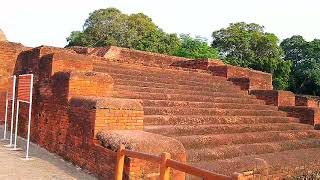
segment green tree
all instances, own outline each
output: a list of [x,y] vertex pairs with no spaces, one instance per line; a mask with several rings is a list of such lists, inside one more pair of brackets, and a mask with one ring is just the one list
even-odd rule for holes
[[70,35],[67,39],[67,42],[69,42],[67,46],[69,47],[72,46],[86,46],[88,43],[86,38],[82,32],[80,31],[72,31]]
[[221,29],[212,33],[212,39],[213,37],[212,46],[213,48],[217,48],[221,53],[224,61],[228,64],[244,67],[271,73],[273,74],[273,84],[276,89],[285,89],[290,85],[288,84],[291,68],[291,63],[282,59],[283,55],[283,52],[281,48],[278,44],[279,40],[274,34],[270,33],[264,32],[264,27],[257,24],[251,23],[249,24],[242,22],[238,23],[232,23],[229,27]]
[[280,44],[283,49],[285,53],[284,59],[288,61],[292,62],[293,65],[291,78],[290,89],[291,90],[297,93],[313,95],[320,95],[320,40],[316,39],[310,42],[306,41],[302,36],[293,36],[284,40]]
[[176,34],[170,34],[166,33],[155,25],[152,21],[152,19],[142,13],[128,15],[123,13],[117,9],[113,8],[103,9],[97,10],[90,14],[83,27],[83,31],[75,31],[67,38],[68,44],[67,46],[80,46],[95,47],[111,45],[153,52],[172,54],[180,47],[180,41]]
[[284,39],[281,43],[280,45],[284,52],[285,57],[284,58],[285,60],[289,60],[293,62],[293,66],[297,65],[299,62],[300,61],[304,59],[305,54],[304,49],[308,42],[304,40],[305,39],[301,36],[293,36],[290,38]]
[[219,58],[219,52],[215,49],[210,47],[205,39],[204,39],[200,37],[193,38],[186,34],[182,34],[181,36],[180,34],[181,44],[180,48],[173,54],[177,56],[189,58],[196,59],[208,58],[215,59]]

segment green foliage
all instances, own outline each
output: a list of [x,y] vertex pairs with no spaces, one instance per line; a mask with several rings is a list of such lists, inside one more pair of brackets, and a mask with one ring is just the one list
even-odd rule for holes
[[210,47],[207,42],[203,38],[197,37],[195,39],[186,34],[182,34],[181,36],[180,34],[181,44],[181,45],[179,49],[173,54],[177,56],[184,57],[194,59],[199,59],[208,58],[215,59],[219,58],[219,52],[215,49]]
[[248,24],[242,22],[230,24],[230,26],[213,32],[212,35],[213,40],[212,45],[213,48],[217,48],[221,53],[225,62],[225,63],[238,66],[250,68],[266,72],[272,73],[274,77],[273,79],[273,83],[276,89],[286,89],[289,85],[289,77],[291,69],[291,63],[283,60],[283,52],[281,48],[278,44],[279,39],[274,34],[270,33],[264,32],[264,27],[254,23]]
[[141,13],[128,15],[123,13],[117,9],[113,8],[107,8],[94,11],[85,22],[83,27],[83,31],[75,31],[67,38],[68,44],[67,46],[78,46],[95,47],[111,45],[153,52],[172,54],[180,47],[180,41],[176,34],[167,34],[155,25],[149,17]]
[[286,61],[282,60],[280,61],[279,61],[276,68],[273,73],[274,74],[273,79],[273,84],[276,89],[279,89],[286,90],[289,88],[290,84],[290,80],[292,68],[292,64],[290,61]]
[[291,38],[287,38],[281,43],[281,47],[282,47],[285,53],[285,57],[284,59],[293,63],[293,67],[292,72],[290,87],[291,90],[297,93],[313,95],[320,95],[320,40],[316,39],[310,42],[305,41],[302,36],[292,36]]
[[67,39],[68,43],[69,42],[68,46],[83,46],[87,43],[85,43],[86,40],[84,36],[84,35],[85,34],[80,31],[73,31]]

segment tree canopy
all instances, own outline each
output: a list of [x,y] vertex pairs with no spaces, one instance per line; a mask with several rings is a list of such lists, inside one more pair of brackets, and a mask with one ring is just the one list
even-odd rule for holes
[[180,41],[176,34],[170,34],[166,33],[155,25],[152,21],[152,19],[142,13],[132,14],[131,15],[123,14],[120,10],[113,8],[108,8],[106,9],[99,9],[90,14],[88,18],[85,22],[82,31],[73,31],[69,37],[67,38],[68,44],[67,46],[78,46],[95,47],[112,45],[140,50],[170,54],[172,54],[180,47]]
[[219,58],[219,52],[215,49],[210,47],[207,42],[206,39],[199,37],[193,38],[189,35],[185,34],[181,34],[180,37],[181,41],[181,45],[174,54],[174,55],[182,57],[190,58],[195,59],[201,59],[206,58],[215,59]]
[[320,95],[320,40],[318,39],[309,42],[305,40],[302,36],[292,36],[291,38],[287,38],[280,44],[283,49],[285,53],[284,59],[293,63],[290,85],[290,90],[294,91],[295,93],[299,93],[313,95]]
[[238,23],[232,23],[229,27],[221,29],[212,33],[212,47],[218,49],[222,55],[224,61],[229,64],[244,67],[250,68],[266,72],[272,73],[274,77],[273,79],[273,83],[276,89],[283,89],[287,88],[289,84],[288,82],[291,69],[291,62],[282,60],[283,52],[281,48],[278,44],[279,40],[277,36],[271,33],[264,32],[264,27],[257,24],[251,23],[249,24],[242,22]]

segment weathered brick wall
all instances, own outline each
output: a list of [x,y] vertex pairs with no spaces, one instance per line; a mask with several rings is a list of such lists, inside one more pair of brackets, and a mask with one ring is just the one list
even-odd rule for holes
[[[67,138],[76,139],[78,140],[73,143],[67,144],[68,151],[61,156],[65,156],[76,164],[98,174],[103,179],[113,179],[113,174],[115,166],[116,157],[114,155],[114,151],[108,150],[104,153],[91,151],[93,147],[101,149],[100,145],[95,144],[91,142],[99,142],[95,140],[97,138],[96,134],[99,132],[103,132],[109,130],[121,129],[124,130],[143,130],[143,110],[141,105],[133,99],[132,102],[126,103],[122,101],[111,98],[78,97],[70,99],[69,113],[70,125],[69,131],[71,132]],[[130,169],[131,166],[142,166],[145,164],[134,164],[131,162],[127,161],[126,166],[127,174],[134,173],[139,173],[134,169]],[[89,160],[96,154],[96,161]],[[98,166],[104,166],[103,170]],[[97,158],[102,158],[103,162]],[[85,144],[85,146],[81,146],[81,144]],[[105,163],[103,164],[96,164],[98,163]]]
[[289,107],[281,107],[279,108],[280,110],[288,112],[289,116],[295,117],[300,119],[301,122],[312,125],[317,129],[320,129],[320,112],[319,108],[306,107],[300,106],[293,106]]
[[250,93],[251,95],[255,95],[258,99],[264,100],[268,105],[283,106],[295,106],[295,96],[292,92],[286,91],[268,90],[251,90]]
[[[90,138],[95,139],[98,132],[102,132],[110,130],[143,130],[143,119],[144,117],[143,108],[139,101],[135,100],[127,99],[119,99],[110,97],[108,98],[86,97],[75,97],[70,100],[70,111],[73,119],[80,123],[80,122],[84,122],[85,124],[79,126],[80,128],[85,126],[89,126],[90,132],[89,131],[85,133],[84,132],[85,136]],[[83,116],[83,112],[87,111],[90,110],[87,114],[89,116]],[[81,133],[81,130],[74,129],[76,133]],[[89,123],[86,119],[93,119],[93,121]]]
[[228,81],[234,82],[232,83],[240,87],[242,91],[243,90],[250,90],[251,83],[250,78],[245,77],[241,78],[233,77],[232,78],[228,78]]
[[[101,179],[110,179],[113,175],[115,160],[115,153],[112,151],[100,146],[98,142],[93,139],[94,124],[95,120],[95,114],[94,110],[88,109],[83,109],[80,111],[75,111],[63,100],[58,100],[53,103],[53,97],[44,101],[38,101],[34,103],[31,130],[31,141],[38,144],[49,151],[57,154],[79,166],[86,169],[95,174]],[[27,130],[27,111],[28,107],[27,104],[22,104],[21,108],[19,130],[20,136],[26,136]]]
[[8,42],[0,42],[0,60],[1,64],[0,73],[0,88],[7,87],[3,85],[6,85],[8,77],[12,76],[14,71],[17,59],[20,53],[28,48],[20,44]]
[[[33,73],[35,75],[31,133],[31,141],[38,144],[51,152],[59,155],[83,168],[87,169],[91,172],[96,174],[102,179],[112,179],[116,160],[114,151],[109,150],[105,147],[101,147],[96,139],[96,134],[101,131],[118,129],[143,130],[143,109],[139,101],[133,100],[119,100],[112,98],[113,80],[107,73],[92,73],[92,63],[100,58],[88,57],[59,49],[48,47],[40,47],[21,53],[19,56],[17,65],[15,70],[15,74]],[[20,109],[19,135],[25,137],[27,133],[27,121],[28,105],[22,103]],[[128,174],[132,173],[136,174],[133,167],[141,167],[143,163],[133,163],[128,162],[127,165]]]
[[59,72],[82,71],[90,71],[94,68],[92,62],[103,59],[98,57],[88,57],[84,55],[79,54],[70,49],[66,49],[50,47],[46,46],[39,46],[41,47],[34,48],[23,52],[19,54],[17,63],[16,64],[15,72],[18,74],[28,73],[32,71],[37,77],[38,80],[38,75],[48,77],[52,76],[54,73]]
[[310,96],[306,96],[296,95],[295,98],[295,105],[297,106],[301,106],[312,107],[319,108],[319,98],[317,97]]
[[[113,81],[108,76],[97,73],[75,72],[72,70],[88,70],[88,60],[82,56],[63,51],[58,49],[45,47],[35,48],[21,54],[19,60],[16,70],[16,74],[29,73],[35,73],[34,91],[31,132],[31,141],[38,144],[51,152],[58,154],[76,164],[94,173],[98,174],[101,179],[107,179],[112,177],[115,159],[115,153],[107,149],[100,146],[94,139],[94,131],[95,113],[89,109],[73,112],[69,104],[69,99],[75,95],[96,95],[107,96],[113,85]],[[27,123],[28,104],[21,104],[20,113],[19,135],[25,137],[27,132]],[[70,66],[71,63],[75,63],[75,66]],[[74,117],[82,117],[80,119]]]
[[[213,66],[209,67],[209,72],[210,70],[213,74],[213,75],[225,77],[239,84],[240,82],[248,83],[243,81],[243,78],[247,78],[249,82],[249,89],[247,90],[271,90],[273,89],[272,82],[272,76],[270,73],[266,73],[250,69],[233,66],[227,65],[223,66]],[[237,80],[238,79],[241,81],[237,82]],[[245,83],[243,86],[247,86]]]
[[17,58],[18,58],[19,53],[28,48],[27,48],[20,44],[8,42],[0,42],[0,61],[1,65],[0,70],[0,117],[0,124],[3,123],[5,106],[5,92],[8,87],[8,78],[13,75]]
[[60,88],[62,88],[60,84],[63,83],[65,84],[65,88],[62,92],[68,93],[66,94],[56,94],[56,96],[65,96],[68,100],[75,96],[90,96],[107,97],[112,95],[113,85],[114,83],[112,77],[107,74],[100,73],[94,72],[85,72],[74,71],[70,72],[58,72],[54,74],[51,78],[53,78],[56,85],[56,86],[51,88],[54,90]]
[[207,59],[200,59],[190,60],[186,61],[186,60],[181,61],[177,61],[171,64],[171,66],[184,68],[195,69],[207,70],[212,66],[219,66],[224,65],[223,61],[215,59],[211,59],[205,58]]

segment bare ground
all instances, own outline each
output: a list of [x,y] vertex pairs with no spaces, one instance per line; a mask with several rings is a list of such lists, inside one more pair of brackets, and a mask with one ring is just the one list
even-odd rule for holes
[[[25,156],[25,150],[19,151],[10,151],[9,148],[3,146],[10,142],[1,140],[0,143],[0,180],[71,180],[75,179],[84,180],[94,180],[95,178],[72,164],[65,161],[60,157],[50,153],[45,150],[34,144],[30,144],[30,156],[33,160],[26,161],[21,159]],[[18,145],[23,149],[25,149],[26,143],[25,139],[19,138]],[[0,126],[0,139],[4,138],[3,137],[3,126]],[[6,136],[9,137],[9,135]]]

